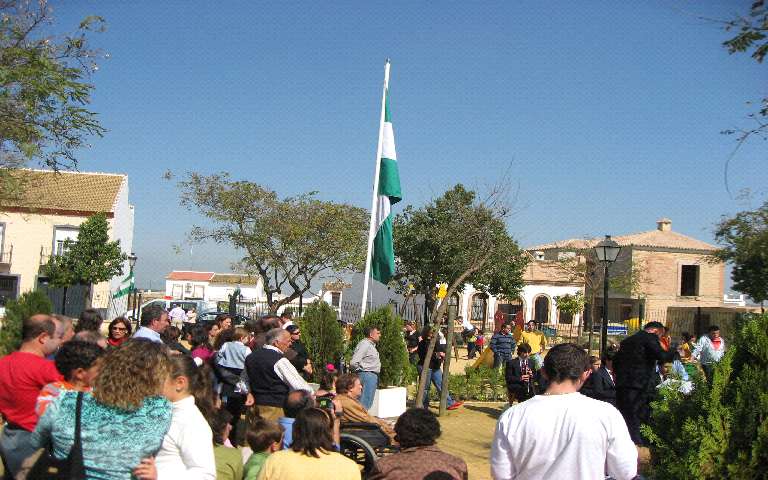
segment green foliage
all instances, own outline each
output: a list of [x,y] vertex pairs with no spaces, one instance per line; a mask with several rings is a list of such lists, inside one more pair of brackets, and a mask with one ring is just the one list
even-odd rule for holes
[[719,244],[724,245],[723,249],[713,253],[712,258],[717,262],[723,261],[733,264],[733,269],[731,275],[735,290],[744,293],[758,303],[768,300],[768,239],[768,201],[757,210],[741,212],[733,217],[725,216],[716,224],[715,237]]
[[558,310],[564,313],[572,315],[581,314],[584,308],[585,299],[582,293],[580,292],[574,295],[566,294],[553,297]]
[[[434,288],[441,283],[451,286],[458,281],[455,288],[460,289],[468,283],[493,295],[502,295],[511,299],[518,298],[523,285],[522,274],[529,260],[508,233],[505,222],[510,210],[499,192],[494,192],[485,200],[478,200],[475,192],[467,190],[459,184],[432,202],[417,209],[410,205],[394,218],[393,227],[394,249],[399,260],[393,280],[399,291],[404,291],[411,283],[418,289]],[[428,294],[427,303],[434,306],[435,294]]]
[[380,327],[381,337],[377,345],[382,366],[378,379],[380,386],[396,386],[403,385],[406,377],[406,372],[410,371],[409,358],[403,334],[404,327],[403,318],[395,316],[390,306],[383,306],[378,309],[367,313],[355,326],[350,342],[350,347],[347,355],[349,359],[358,343],[364,338],[363,333],[366,326],[373,325]]
[[736,322],[731,330],[734,336],[731,346],[715,369],[714,378],[706,384],[699,375],[694,380],[696,387],[689,397],[674,391],[663,391],[661,400],[653,403],[652,427],[644,426],[643,431],[652,442],[652,465],[659,480],[684,478],[698,480],[727,478],[733,480],[767,478],[768,461],[768,315],[746,316]]
[[345,349],[343,328],[337,320],[336,312],[325,302],[316,300],[304,309],[304,316],[294,319],[302,333],[302,342],[308,352],[313,362],[313,377],[315,381],[319,381],[319,376],[325,366],[329,364],[337,364],[344,354]]
[[[220,244],[229,244],[246,254],[232,269],[261,277],[270,309],[274,313],[283,305],[291,302],[310,290],[312,281],[326,272],[352,273],[363,269],[368,228],[368,213],[363,209],[349,205],[317,200],[313,192],[280,200],[275,192],[266,187],[247,181],[233,181],[228,179],[228,174],[206,176],[189,171],[188,178],[176,184],[180,191],[180,204],[191,210],[195,210],[214,224],[212,228],[194,227],[190,241],[199,243],[211,240]],[[170,179],[175,175],[168,171],[165,178]]]
[[[109,227],[105,212],[99,212],[81,224],[75,243],[68,238],[64,243],[66,251],[61,255],[53,255],[44,269],[52,287],[65,287],[80,283],[87,284],[89,293],[92,284],[96,284],[123,274],[123,265],[128,256],[120,250],[120,240],[110,242],[108,233]],[[90,308],[90,293],[89,295],[86,308]]]
[[55,27],[52,17],[53,10],[46,0],[31,2],[4,0],[0,2],[2,17],[0,24],[0,166],[14,166],[20,161],[36,159],[52,168],[63,166],[72,167],[76,165],[74,150],[87,146],[87,135],[101,135],[106,131],[95,118],[96,114],[86,108],[93,85],[88,83],[89,75],[97,69],[96,60],[102,56],[100,51],[92,49],[89,43],[90,37],[106,29],[104,18],[89,16],[73,31],[56,35],[50,33]]
[[[492,369],[484,365],[480,365],[476,370],[467,364],[464,374],[454,374],[449,377],[449,391],[453,399],[457,401],[507,401],[507,396],[506,383],[502,371]],[[439,398],[439,394],[434,388],[430,390],[430,399],[434,401]]]
[[21,333],[23,324],[25,320],[35,314],[50,314],[54,312],[49,298],[41,291],[24,292],[18,299],[11,300],[6,304],[5,314],[0,331],[0,356],[6,355],[18,350],[21,344]]

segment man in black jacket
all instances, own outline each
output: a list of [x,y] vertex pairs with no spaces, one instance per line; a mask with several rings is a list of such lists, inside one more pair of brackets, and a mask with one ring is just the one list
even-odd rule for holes
[[639,446],[643,446],[643,440],[640,431],[640,423],[647,423],[650,413],[649,403],[652,377],[655,373],[656,362],[660,360],[670,362],[680,357],[676,350],[665,351],[660,345],[660,335],[664,327],[660,322],[650,322],[645,325],[644,329],[622,341],[613,362],[616,381],[617,405],[625,420],[633,442]]
[[546,390],[546,382],[536,367],[535,361],[530,358],[531,346],[528,344],[520,344],[517,349],[518,358],[510,359],[506,362],[506,367],[505,378],[509,395],[509,400],[511,405],[513,395],[519,403],[525,401],[537,394]]

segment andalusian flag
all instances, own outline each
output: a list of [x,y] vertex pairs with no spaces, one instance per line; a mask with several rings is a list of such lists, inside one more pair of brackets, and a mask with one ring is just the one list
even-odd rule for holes
[[133,273],[130,273],[129,276],[124,279],[118,287],[118,291],[113,295],[113,298],[118,298],[128,294],[132,291],[134,284],[134,278]]
[[373,243],[373,251],[371,259],[372,265],[371,277],[382,283],[387,284],[394,273],[395,268],[392,235],[392,219],[391,206],[401,200],[401,192],[393,132],[387,94],[385,92],[385,114],[382,141],[382,151],[380,162],[377,205],[375,223],[376,232]]

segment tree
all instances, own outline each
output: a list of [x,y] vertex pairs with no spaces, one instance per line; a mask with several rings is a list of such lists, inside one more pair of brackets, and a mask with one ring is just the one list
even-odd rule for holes
[[715,236],[717,242],[724,246],[722,250],[717,251],[712,254],[713,263],[726,262],[733,264],[731,278],[734,283],[733,288],[737,291],[744,293],[758,303],[768,300],[768,250],[768,201],[756,210],[741,212],[732,217],[726,215],[722,217],[720,222],[716,223]]
[[23,323],[31,316],[37,314],[52,314],[53,311],[51,303],[47,296],[41,291],[37,290],[23,293],[18,299],[11,300],[6,304],[5,314],[0,331],[0,356],[10,354],[18,350],[21,346],[22,330]]
[[[13,169],[33,159],[51,168],[76,166],[75,149],[88,146],[87,137],[91,135],[100,136],[106,131],[95,118],[96,114],[86,108],[93,85],[87,82],[89,75],[98,68],[96,62],[102,55],[102,51],[93,49],[90,44],[91,36],[106,30],[105,19],[91,15],[84,19],[74,31],[53,36],[50,31],[55,24],[52,17],[53,9],[46,0],[31,2],[0,0],[1,19],[0,24],[0,168]],[[0,179],[8,181],[4,174]]]
[[661,392],[662,397],[652,404],[653,409],[651,425],[641,427],[644,435],[651,441],[651,456],[652,466],[659,480],[684,478],[694,480],[723,479],[735,480],[764,479],[768,470],[768,392],[768,314],[741,317],[728,331],[733,332],[733,339],[721,361],[717,363],[712,380],[705,382],[699,374],[694,380],[696,387],[690,396],[671,390]]
[[[321,274],[332,275],[360,271],[364,265],[365,247],[368,230],[368,213],[363,209],[349,205],[317,200],[313,192],[280,200],[274,191],[249,181],[230,181],[227,174],[205,176],[189,171],[187,179],[176,183],[180,190],[180,204],[191,210],[196,210],[216,225],[212,228],[194,227],[190,237],[192,242],[213,241],[220,244],[230,244],[246,254],[233,268],[247,274],[261,277],[270,310],[274,313],[281,306],[292,301],[311,289],[312,280]],[[165,178],[173,178],[173,173],[169,172]],[[287,296],[281,297],[285,288]]]
[[[594,248],[597,240],[588,238],[582,240],[561,243],[555,245],[557,258],[554,262],[556,270],[571,281],[584,284],[585,298],[590,307],[590,316],[593,325],[585,325],[583,320],[580,325],[589,327],[589,345],[591,349],[594,320],[596,316],[596,298],[599,292],[602,296],[604,277],[604,265],[598,261]],[[610,291],[622,293],[632,296],[640,294],[642,285],[651,283],[651,279],[646,278],[644,265],[632,261],[626,251],[622,250],[616,262],[609,266],[610,270]],[[604,300],[604,310],[609,303]]]
[[295,320],[303,333],[302,342],[307,349],[314,365],[313,372],[314,379],[318,381],[327,364],[336,365],[344,354],[345,349],[344,340],[344,330],[337,318],[336,312],[325,302],[320,300],[316,300],[304,309],[304,316]]
[[[444,283],[448,285],[445,299],[465,285],[470,284],[493,295],[502,295],[511,299],[518,298],[523,286],[522,275],[529,260],[508,233],[505,222],[514,212],[509,197],[509,183],[492,189],[484,199],[478,199],[475,192],[467,190],[460,183],[432,202],[418,209],[408,205],[394,220],[393,229],[394,249],[398,258],[394,279],[399,291],[404,291],[410,283],[428,291],[426,298],[427,308],[432,309],[431,322],[437,329],[439,317],[447,310],[447,301],[436,308],[436,292],[431,291],[437,284]],[[427,369],[423,369],[416,398],[417,406],[421,405],[426,383]],[[438,335],[434,334],[427,352],[427,358],[431,358]],[[452,345],[453,319],[449,318],[447,343]],[[449,381],[443,383],[444,392],[441,396],[441,415],[445,408],[445,396]]]
[[[378,376],[378,383],[385,386],[395,385],[401,385],[410,364],[405,341],[403,335],[404,322],[402,318],[394,314],[391,306],[385,305],[376,310],[367,312],[365,316],[356,324],[349,342],[350,346],[356,346],[364,337],[364,329],[368,326],[378,326],[382,336],[376,345],[381,361],[381,370]],[[350,359],[355,348],[350,348],[348,354]]]
[[123,265],[128,256],[120,250],[120,240],[110,242],[108,232],[109,227],[105,212],[100,212],[92,216],[81,225],[76,240],[67,239],[64,244],[64,253],[57,255],[52,255],[45,269],[46,275],[49,279],[50,285],[54,287],[66,287],[76,284],[87,284],[86,308],[91,308],[91,285],[110,280],[114,276],[123,274]]

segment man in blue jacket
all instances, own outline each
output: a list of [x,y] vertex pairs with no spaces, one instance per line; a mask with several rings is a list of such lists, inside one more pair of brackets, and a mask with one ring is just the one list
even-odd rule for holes
[[516,342],[511,332],[512,326],[510,323],[505,323],[499,332],[493,335],[490,342],[490,348],[494,355],[494,369],[497,369],[506,361],[511,358]]

